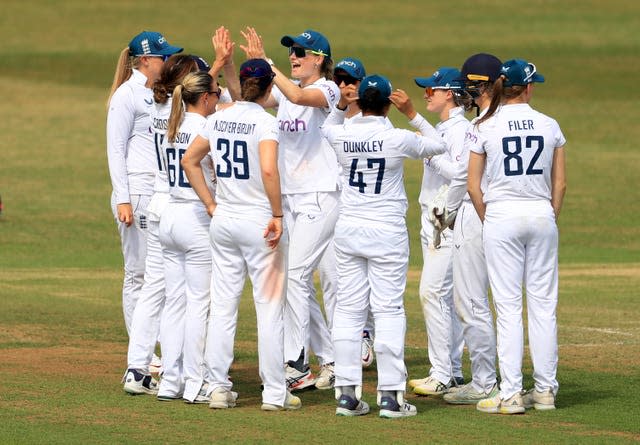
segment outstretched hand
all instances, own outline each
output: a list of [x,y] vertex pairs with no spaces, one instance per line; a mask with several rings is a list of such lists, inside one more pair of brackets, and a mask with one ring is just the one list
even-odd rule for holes
[[225,64],[232,60],[233,55],[233,51],[235,43],[231,39],[229,30],[222,26],[217,29],[212,37],[212,43],[215,53],[215,58]]
[[245,39],[248,45],[240,45],[240,48],[245,52],[247,59],[251,59],[255,58],[260,59],[266,59],[266,56],[261,36],[257,34],[256,30],[252,27],[248,26],[245,31],[240,31],[242,35]]

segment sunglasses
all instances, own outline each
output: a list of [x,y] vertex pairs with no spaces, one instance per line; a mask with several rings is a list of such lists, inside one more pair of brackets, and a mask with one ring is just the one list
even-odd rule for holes
[[354,85],[360,80],[347,74],[334,73],[334,81],[339,87],[344,82],[345,86],[350,85]]
[[289,48],[289,53],[290,57],[293,53],[297,58],[302,58],[306,57],[307,53],[308,52],[309,52],[315,55],[319,55],[328,56],[321,51],[317,51],[304,48],[300,47],[292,46],[290,47]]
[[208,91],[209,94],[215,94],[218,99],[220,98],[222,92],[220,87],[218,87],[218,89],[214,91]]
[[166,62],[170,56],[168,55],[150,55],[147,57],[161,58],[163,62]]

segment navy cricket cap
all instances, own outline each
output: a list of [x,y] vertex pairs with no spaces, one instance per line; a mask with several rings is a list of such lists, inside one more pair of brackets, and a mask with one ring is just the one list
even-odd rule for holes
[[172,46],[167,41],[161,33],[150,31],[143,31],[143,32],[134,37],[129,44],[129,50],[132,56],[143,56],[147,55],[164,56],[169,56],[176,53],[182,52],[183,48]]
[[535,65],[524,60],[520,59],[513,59],[504,63],[499,73],[505,77],[503,84],[506,88],[515,85],[526,85],[530,83],[537,82],[541,83],[545,81],[544,76],[538,73],[537,73]]
[[383,98],[388,98],[391,94],[392,90],[392,86],[389,80],[383,76],[377,75],[371,75],[366,77],[362,80],[360,85],[358,91],[359,96],[364,96],[365,91],[369,89],[374,89],[380,92]]
[[263,59],[249,59],[242,64],[240,68],[240,77],[244,79],[252,77],[254,78],[269,77],[273,78],[275,75],[269,63]]
[[502,63],[496,56],[484,53],[479,53],[468,58],[464,63],[461,70],[462,81],[484,81],[495,82],[499,76]]
[[461,79],[461,73],[457,68],[445,67],[441,67],[429,77],[420,77],[414,79],[417,85],[423,88],[430,87],[436,89],[462,89],[464,85]]
[[321,55],[331,57],[331,51],[329,43],[325,36],[318,32],[309,29],[296,36],[283,36],[281,40],[281,44],[286,47],[290,47],[296,44],[306,49],[309,49]]
[[365,69],[361,61],[357,59],[348,57],[341,60],[336,64],[334,69],[334,73],[338,70],[342,70],[352,77],[358,80],[362,80],[366,75]]

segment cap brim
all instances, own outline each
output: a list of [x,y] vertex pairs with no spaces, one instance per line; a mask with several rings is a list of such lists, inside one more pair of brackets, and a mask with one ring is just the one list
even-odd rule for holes
[[422,77],[424,78],[416,78],[414,79],[416,84],[420,87],[424,88],[429,87],[433,87],[435,86],[435,82],[433,81],[432,77],[428,77],[426,78]]
[[531,82],[534,82],[541,83],[545,82],[545,79],[543,75],[536,73],[534,73],[533,78],[532,76]]
[[183,48],[171,46],[172,45],[167,45],[167,46],[162,49],[162,50],[150,55],[158,55],[169,56],[183,51]]
[[297,43],[293,37],[287,35],[281,38],[281,44],[286,47],[290,47]]

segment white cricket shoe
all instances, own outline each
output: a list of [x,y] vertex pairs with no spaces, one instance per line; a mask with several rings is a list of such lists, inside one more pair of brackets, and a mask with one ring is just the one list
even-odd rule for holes
[[378,392],[378,405],[380,408],[379,416],[382,418],[397,418],[408,417],[417,415],[417,409],[414,405],[410,404],[404,400],[404,396],[402,391],[398,391],[395,398],[390,396],[380,397],[380,392]]
[[217,387],[212,392],[209,397],[209,407],[213,409],[221,409],[232,408],[236,406],[236,402],[238,395],[238,393],[230,390],[223,387]]
[[537,410],[551,410],[555,409],[555,397],[552,391],[548,389],[542,392],[532,389],[527,391],[522,395],[523,403],[525,408],[534,408]]
[[152,359],[149,365],[149,373],[157,379],[159,378],[163,371],[162,366],[161,358],[154,353],[152,357]]
[[185,399],[184,400],[185,403],[192,404],[208,404],[210,401],[210,396],[207,395],[208,389],[208,383],[203,383],[198,393],[194,399],[193,400]]
[[298,391],[309,387],[315,385],[316,381],[315,377],[308,366],[306,368],[303,372],[299,371],[295,368],[287,364],[285,367],[285,371],[287,387],[289,391]]
[[424,382],[413,387],[413,391],[415,394],[422,395],[438,396],[442,395],[447,392],[449,388],[453,385],[452,380],[447,383],[443,383],[438,380],[433,376],[429,376]]
[[289,391],[287,391],[284,403],[282,406],[277,405],[268,403],[263,403],[261,407],[262,411],[271,411],[292,410],[296,410],[302,408],[302,403],[300,398],[291,394]]
[[336,416],[359,416],[368,414],[370,410],[369,405],[365,402],[356,398],[353,398],[343,393],[338,400],[338,405],[336,409]]
[[479,391],[475,390],[471,382],[467,384],[459,387],[451,388],[443,397],[444,401],[451,404],[466,405],[471,405],[476,404],[481,400],[498,395],[499,391],[497,385],[494,385],[489,392]]
[[150,394],[154,395],[158,393],[158,382],[151,375],[145,374],[135,369],[129,368],[125,374],[124,383],[124,391],[132,395]]
[[316,388],[321,390],[330,389],[334,387],[335,380],[334,367],[334,363],[332,362],[321,366],[321,369],[317,379],[316,378],[315,384]]
[[497,413],[510,415],[513,414],[523,414],[525,410],[521,393],[517,393],[507,400],[502,400],[499,395],[481,400],[477,403],[476,407],[479,411],[493,414]]

